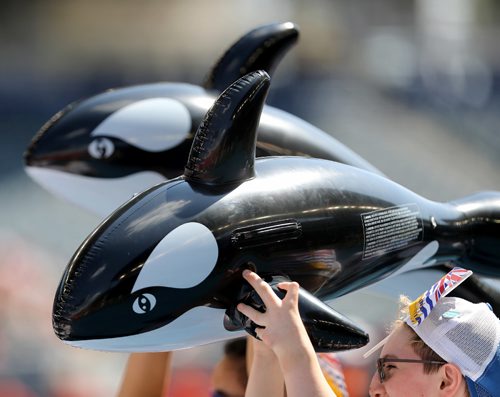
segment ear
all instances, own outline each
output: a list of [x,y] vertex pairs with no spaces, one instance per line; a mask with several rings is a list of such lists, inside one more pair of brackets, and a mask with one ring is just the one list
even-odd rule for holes
[[442,366],[439,371],[440,377],[440,387],[439,396],[443,397],[448,396],[463,395],[459,394],[460,390],[467,387],[466,384],[465,379],[462,374],[461,371],[457,365],[451,363],[447,363]]

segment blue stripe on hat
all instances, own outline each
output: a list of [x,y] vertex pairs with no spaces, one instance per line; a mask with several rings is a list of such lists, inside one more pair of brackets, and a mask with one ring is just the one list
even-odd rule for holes
[[466,377],[467,383],[471,397],[500,397],[500,387],[499,383],[500,375],[500,350],[498,346],[495,355],[490,362],[481,376],[474,382],[470,378]]

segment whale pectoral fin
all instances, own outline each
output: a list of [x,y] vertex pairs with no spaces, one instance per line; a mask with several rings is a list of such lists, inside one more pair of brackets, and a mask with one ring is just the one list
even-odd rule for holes
[[203,86],[207,89],[221,92],[232,83],[241,77],[250,72],[258,70],[264,70],[271,75],[277,65],[288,50],[292,46],[297,42],[299,33],[297,26],[290,22],[283,23],[275,23],[258,27],[252,30],[243,36],[228,49],[219,59],[212,68],[205,80]]
[[[365,346],[369,341],[368,334],[346,317],[339,313],[303,288],[299,288],[299,312],[309,337],[316,352],[331,352],[348,350]],[[224,321],[224,326],[228,331],[245,330],[252,336],[257,337],[255,331],[260,326],[252,321],[236,309],[237,303],[244,303],[261,312],[265,312],[265,307],[259,295],[247,284],[243,284],[236,303],[226,310]],[[282,300],[287,291],[279,289],[277,285],[284,281],[291,281],[287,278],[282,276],[275,276],[267,280],[276,294]]]
[[[265,312],[265,306],[261,298],[251,286],[246,281],[242,286],[233,305],[232,305],[226,310],[223,324],[225,329],[229,331],[235,331],[244,330],[254,337],[257,338],[255,331],[260,326],[251,320],[237,309],[237,305],[240,303],[246,304],[261,312]],[[281,281],[286,281],[282,279]]]

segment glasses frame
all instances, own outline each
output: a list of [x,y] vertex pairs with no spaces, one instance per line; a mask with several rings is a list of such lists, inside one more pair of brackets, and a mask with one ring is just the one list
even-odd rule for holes
[[444,361],[428,360],[405,359],[391,358],[378,358],[377,361],[377,370],[379,377],[380,383],[384,383],[386,376],[384,366],[385,363],[392,362],[415,363],[442,365],[448,363]]
[[229,394],[224,392],[220,390],[214,390],[211,395],[211,397],[229,397],[234,396],[233,394]]

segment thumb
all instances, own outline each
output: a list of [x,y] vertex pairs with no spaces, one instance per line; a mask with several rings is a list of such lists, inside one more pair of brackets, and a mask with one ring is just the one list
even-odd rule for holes
[[283,300],[284,303],[287,302],[291,304],[296,305],[298,304],[298,298],[300,286],[297,282],[282,282],[278,284],[277,283],[277,287],[282,290],[286,291],[286,294]]

